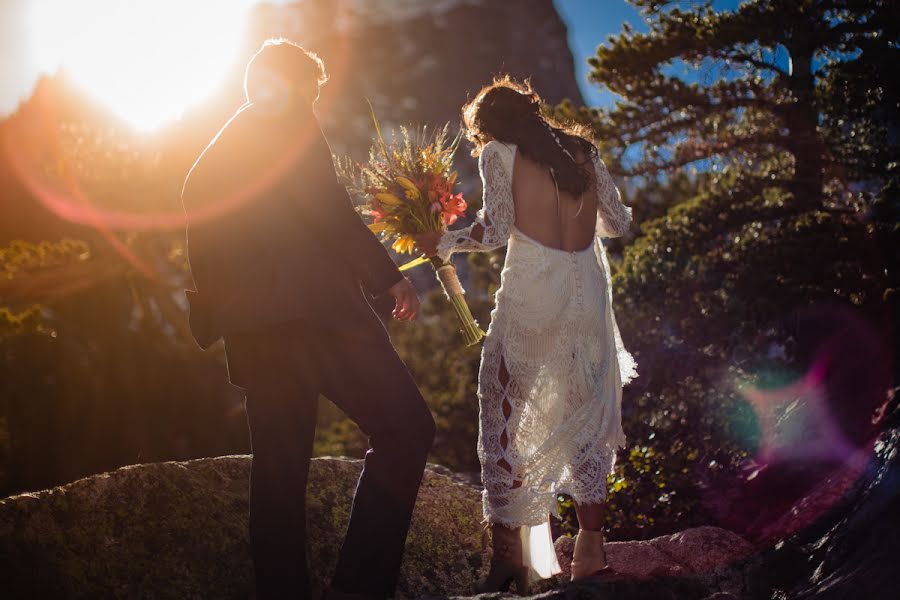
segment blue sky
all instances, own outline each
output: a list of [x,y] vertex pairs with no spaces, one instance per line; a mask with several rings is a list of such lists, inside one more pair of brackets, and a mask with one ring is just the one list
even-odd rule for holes
[[557,10],[569,29],[569,44],[574,58],[578,82],[586,103],[590,106],[605,106],[613,101],[613,95],[599,89],[597,85],[587,82],[588,69],[587,58],[595,54],[597,46],[606,41],[608,37],[621,31],[623,23],[628,22],[639,31],[647,31],[639,11],[632,5],[623,0],[554,0]]
[[[618,34],[621,30],[623,23],[627,22],[638,31],[647,31],[639,10],[625,0],[552,0],[569,30],[569,44],[573,54],[578,82],[587,105],[592,106],[606,106],[614,102],[614,95],[587,81],[588,65],[587,58],[595,54],[597,46],[605,42],[610,35]],[[714,0],[713,5],[717,10],[732,10],[740,4],[740,0]],[[681,4],[690,5],[698,3],[687,1]]]

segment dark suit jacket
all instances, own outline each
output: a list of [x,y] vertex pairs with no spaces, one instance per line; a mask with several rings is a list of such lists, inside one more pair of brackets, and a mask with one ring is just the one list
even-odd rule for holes
[[334,171],[330,148],[311,109],[273,119],[250,104],[241,107],[203,152],[188,175],[182,195],[188,223],[187,231],[189,256],[196,292],[188,291],[191,330],[200,347],[206,348],[225,334],[259,330],[293,320],[307,320],[319,326],[357,328],[382,327],[363,294],[361,284],[375,297],[403,278],[383,246],[362,222]]

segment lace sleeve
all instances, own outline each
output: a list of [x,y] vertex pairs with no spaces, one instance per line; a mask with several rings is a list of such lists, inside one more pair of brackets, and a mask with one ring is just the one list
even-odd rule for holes
[[507,149],[497,142],[490,142],[484,148],[479,158],[479,169],[483,186],[483,208],[478,212],[476,220],[472,225],[463,229],[449,231],[442,236],[437,248],[439,258],[446,262],[453,252],[489,251],[503,246],[507,243],[515,218],[512,192],[511,165],[506,165],[502,153]]
[[620,194],[602,160],[595,154],[593,161],[597,182],[598,208],[597,231],[598,237],[619,237],[628,233],[632,220],[632,209],[622,204]]

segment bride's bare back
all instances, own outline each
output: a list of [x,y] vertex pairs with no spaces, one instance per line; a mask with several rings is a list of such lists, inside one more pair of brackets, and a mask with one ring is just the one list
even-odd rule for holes
[[617,237],[627,234],[631,221],[631,210],[622,204],[618,191],[604,164],[596,155],[591,158],[592,168],[588,170],[590,182],[581,198],[576,198],[560,189],[557,205],[557,189],[548,169],[518,153],[514,145],[492,141],[485,145],[479,158],[479,167],[484,189],[484,205],[475,222],[467,228],[449,231],[444,234],[422,234],[417,237],[417,245],[429,256],[434,255],[446,262],[454,251],[486,251],[507,245],[513,228],[545,247],[571,252],[587,249],[597,237]]
[[[580,199],[560,188],[557,202],[557,188],[548,168],[517,152],[515,156],[512,181],[512,189],[515,208],[515,226],[522,233],[545,246],[566,251],[579,251],[591,245],[596,234],[597,201],[596,178],[592,168],[587,169],[590,173],[590,183]],[[586,159],[582,154],[577,157],[580,163]]]

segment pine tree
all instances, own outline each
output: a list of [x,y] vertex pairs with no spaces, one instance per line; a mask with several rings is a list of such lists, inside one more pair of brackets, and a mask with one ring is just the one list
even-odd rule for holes
[[[792,309],[825,300],[840,300],[878,312],[887,283],[883,269],[893,270],[890,257],[878,253],[878,230],[893,236],[888,218],[896,215],[891,190],[896,189],[898,86],[883,69],[900,57],[897,41],[897,10],[891,2],[758,0],[744,3],[732,12],[716,12],[708,5],[686,9],[673,2],[634,0],[644,11],[651,31],[642,34],[627,26],[591,59],[591,79],[623,97],[612,110],[594,111],[594,122],[613,170],[625,176],[672,174],[693,166],[712,171],[702,193],[643,226],[645,235],[631,248],[619,283],[635,310],[651,307],[680,320],[675,339],[697,349],[712,344],[724,355],[753,339]],[[886,203],[880,210],[881,222],[872,223],[872,207]],[[696,81],[687,81],[679,70],[693,67]]]
[[[625,98],[614,110],[601,112],[597,121],[599,136],[609,141],[623,173],[632,175],[676,169],[703,160],[723,161],[751,168],[775,158],[787,158],[788,171],[778,175],[788,179],[792,191],[805,200],[821,195],[826,179],[841,168],[842,156],[826,143],[821,121],[835,109],[839,85],[845,85],[844,92],[870,98],[857,108],[870,111],[872,100],[881,96],[879,78],[896,92],[896,85],[878,67],[888,67],[897,56],[898,10],[894,2],[847,0],[759,0],[744,2],[733,12],[715,12],[709,4],[686,10],[677,3],[657,0],[632,0],[644,10],[651,32],[639,34],[626,24],[624,31],[590,59],[592,80]],[[625,166],[622,153],[639,145],[642,159]],[[699,81],[686,82],[679,70],[693,70]],[[846,81],[852,73],[868,73],[869,80]],[[877,145],[856,148],[865,154],[877,150]]]
[[[858,441],[868,433],[873,405],[882,402],[890,380],[888,341],[896,312],[897,242],[897,183],[900,94],[891,66],[898,64],[898,7],[887,0],[750,0],[731,11],[715,11],[709,3],[630,0],[642,9],[650,31],[642,34],[627,25],[592,57],[590,79],[622,97],[611,109],[557,108],[559,113],[593,123],[610,170],[633,185],[670,194],[666,214],[640,223],[641,234],[627,247],[615,277],[617,314],[625,342],[636,352],[642,377],[626,390],[625,429],[633,443],[616,476],[633,488],[610,496],[610,516],[703,519],[695,482],[721,476],[721,467],[734,474],[759,443],[758,420],[734,382],[762,385],[774,372],[787,381],[801,376],[823,340],[840,338],[829,371],[827,398],[848,438]],[[696,171],[698,190],[665,184],[679,181]],[[872,344],[857,346],[861,335]]]

